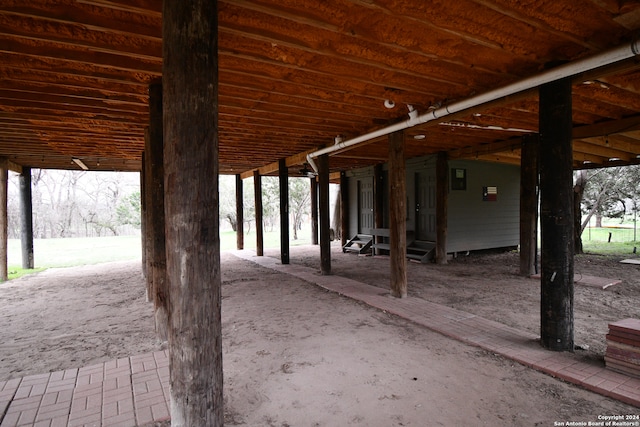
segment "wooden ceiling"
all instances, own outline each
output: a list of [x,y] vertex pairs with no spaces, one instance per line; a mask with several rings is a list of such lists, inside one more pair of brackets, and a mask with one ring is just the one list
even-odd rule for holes
[[[304,163],[304,153],[332,144],[337,136],[348,139],[407,118],[410,105],[421,113],[540,73],[548,63],[577,60],[632,41],[640,28],[640,0],[460,0],[456,1],[432,0],[236,0],[219,2],[219,117],[220,169],[222,173],[247,173],[256,168],[268,173],[281,157],[295,170]],[[140,171],[148,109],[148,84],[162,77],[161,0],[1,0],[0,5],[0,155],[19,165],[41,168],[75,169],[72,158],[80,158],[91,170]],[[632,59],[573,79],[574,160],[576,168],[638,163],[640,152],[640,59]],[[538,131],[537,91],[530,91],[406,131],[408,158],[447,150],[452,158],[469,158],[518,163],[520,137]],[[332,172],[384,162],[387,156],[385,137],[331,157]],[[394,108],[385,108],[385,100],[393,102]]]

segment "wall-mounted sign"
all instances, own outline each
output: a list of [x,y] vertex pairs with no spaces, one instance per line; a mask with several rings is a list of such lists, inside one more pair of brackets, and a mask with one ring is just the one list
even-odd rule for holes
[[451,190],[466,190],[466,169],[462,169],[453,168],[451,171]]
[[487,186],[483,187],[483,201],[497,201],[497,187],[495,186]]

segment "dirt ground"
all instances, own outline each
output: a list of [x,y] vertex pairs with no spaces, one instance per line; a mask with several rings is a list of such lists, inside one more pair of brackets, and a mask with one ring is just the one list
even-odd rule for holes
[[[541,374],[509,360],[447,338],[416,325],[296,279],[223,253],[223,333],[226,425],[259,426],[430,426],[434,425],[551,426],[560,421],[596,422],[598,415],[639,414],[640,410]],[[97,363],[161,348],[154,335],[151,305],[145,301],[143,281],[139,261],[45,271],[0,285],[0,380]],[[534,333],[539,330],[539,281],[517,276],[518,257],[516,253],[473,254],[456,258],[444,266],[409,263],[409,295],[464,310]],[[605,290],[575,286],[576,343],[590,348],[579,352],[583,357],[603,358],[608,322],[640,314],[640,266],[620,264],[618,258],[588,255],[577,257],[575,273],[622,279],[622,283]],[[388,289],[388,259],[343,254],[334,246],[333,273]],[[291,247],[291,262],[319,268],[319,247]],[[278,257],[278,249],[265,254]]]

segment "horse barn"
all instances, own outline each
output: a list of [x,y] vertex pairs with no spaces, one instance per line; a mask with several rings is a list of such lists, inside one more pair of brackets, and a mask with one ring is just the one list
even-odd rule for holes
[[[407,298],[407,255],[413,253],[441,265],[457,252],[487,248],[520,246],[520,274],[528,276],[535,272],[538,220],[540,225],[540,343],[544,354],[574,351],[573,170],[640,164],[640,2],[633,0],[534,0],[526,2],[495,0],[423,1],[419,0],[235,1],[199,0],[1,0],[0,5],[0,196],[5,198],[0,214],[5,230],[0,240],[6,278],[7,170],[20,173],[24,224],[30,224],[31,168],[140,172],[143,194],[145,266],[159,334],[169,341],[172,425],[223,425],[220,244],[217,181],[219,173],[236,176],[239,212],[242,216],[242,180],[253,180],[259,189],[262,176],[280,176],[281,264],[290,264],[287,183],[291,176],[310,176],[319,250],[318,267],[324,277],[332,274],[329,220],[329,182],[341,184],[343,244],[359,234],[369,236],[369,245],[389,255],[391,301]],[[260,191],[255,194],[258,258],[263,254]],[[640,387],[635,379],[628,388],[637,407]],[[23,226],[27,260],[34,236]],[[241,220],[237,248],[244,248]]]

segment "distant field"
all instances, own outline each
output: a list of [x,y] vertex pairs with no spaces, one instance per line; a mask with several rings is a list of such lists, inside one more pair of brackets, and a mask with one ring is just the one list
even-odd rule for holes
[[[141,238],[137,236],[119,236],[117,237],[38,239],[34,241],[34,252],[35,264],[37,268],[65,267],[116,261],[141,259]],[[606,228],[587,228],[583,234],[583,243],[585,252],[612,255],[621,255],[632,254],[634,250],[639,244],[633,241],[633,229]],[[8,261],[10,277],[21,274],[21,249],[19,240],[11,239],[8,245]],[[232,231],[221,232],[221,251],[236,249],[236,234]],[[280,231],[265,231],[264,238],[264,248],[279,248]],[[290,242],[290,246],[310,244],[310,231],[307,227],[298,233],[300,239]],[[256,245],[255,231],[244,236],[245,249],[255,249]],[[607,241],[611,232],[611,242]]]
[[[588,253],[608,255],[617,255],[630,254],[634,253],[634,247],[637,253],[639,244],[637,240],[634,240],[634,229],[626,227],[609,227],[595,228],[584,229],[582,236],[584,252]],[[636,239],[640,238],[640,230],[636,230]]]
[[[117,236],[115,237],[74,238],[38,239],[34,240],[34,252],[35,266],[48,268],[55,267],[65,267],[101,263],[106,262],[141,259],[141,236]],[[8,243],[8,260],[9,270],[18,270],[21,266],[21,242],[16,239],[10,239]],[[221,251],[236,249],[236,235],[234,231],[221,232]],[[278,248],[280,237],[279,231],[264,232],[264,248]],[[298,232],[299,240],[289,242],[291,246],[310,243],[310,231],[304,230]],[[244,236],[245,249],[255,249],[256,245],[255,231]]]

